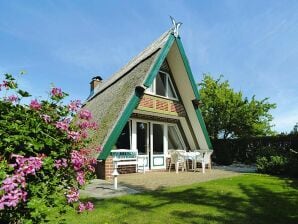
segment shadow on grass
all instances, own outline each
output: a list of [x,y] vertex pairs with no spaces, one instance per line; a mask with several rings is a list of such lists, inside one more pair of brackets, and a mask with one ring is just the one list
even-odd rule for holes
[[[231,189],[227,184],[222,188],[220,184],[217,187],[209,186],[180,187],[172,189],[161,189],[154,191],[148,191],[132,196],[123,197],[108,199],[108,203],[121,205],[124,208],[128,208],[138,212],[134,212],[134,214],[147,214],[150,216],[154,213],[160,212],[169,215],[169,217],[173,217],[176,223],[248,223],[252,224],[257,223],[298,224],[298,201],[297,180],[293,179],[284,179],[282,187],[280,182],[274,182],[270,185],[262,184],[251,182],[245,183],[239,182],[231,184]],[[103,205],[105,201],[94,200],[98,207]]]

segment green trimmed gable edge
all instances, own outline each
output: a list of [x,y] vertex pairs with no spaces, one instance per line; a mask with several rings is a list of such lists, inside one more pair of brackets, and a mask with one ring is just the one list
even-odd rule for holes
[[157,74],[160,69],[160,68],[168,53],[175,39],[175,37],[171,34],[168,39],[164,47],[163,48],[162,52],[160,53],[159,57],[153,65],[150,72],[143,85],[147,87],[150,87],[153,82],[153,81]]
[[[99,156],[98,159],[100,160],[104,160],[109,156],[113,146],[114,146],[124,127],[134,110],[137,106],[140,100],[140,96],[138,96],[136,92],[135,92],[124,110],[119,120],[118,120],[111,133],[103,147],[102,151]],[[173,35],[170,35],[167,41],[161,51],[158,57],[151,68],[145,81],[143,85],[147,87],[149,87],[152,83],[160,68],[170,49],[175,39]]]
[[[176,37],[176,42],[182,58],[185,68],[192,86],[193,91],[195,95],[196,99],[200,100],[200,97],[192,72],[187,58],[181,41],[179,36],[177,39]],[[199,108],[195,109],[197,117],[203,132],[205,138],[209,149],[211,149],[213,148],[210,140],[206,126],[201,112]]]

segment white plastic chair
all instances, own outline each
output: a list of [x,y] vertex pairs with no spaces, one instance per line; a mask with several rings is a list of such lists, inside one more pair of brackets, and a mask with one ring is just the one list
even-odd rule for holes
[[172,151],[170,155],[171,155],[169,166],[169,173],[171,169],[171,167],[174,163],[175,167],[176,173],[178,173],[180,166],[183,172],[184,171],[186,167],[185,160],[184,156],[177,150],[176,151]]
[[198,163],[200,163],[202,167],[202,173],[205,173],[205,167],[207,163],[209,169],[211,170],[211,156],[213,152],[213,150],[195,150],[200,153],[197,157],[196,155],[195,167],[194,171],[196,171],[197,162]]

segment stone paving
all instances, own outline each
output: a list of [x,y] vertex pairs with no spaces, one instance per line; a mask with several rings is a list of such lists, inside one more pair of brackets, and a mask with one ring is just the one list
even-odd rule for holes
[[177,186],[188,185],[200,182],[204,182],[217,179],[231,177],[247,173],[255,172],[255,167],[251,166],[247,166],[240,164],[235,164],[231,166],[214,166],[212,170],[206,169],[205,175],[201,172],[179,172],[179,173],[164,171],[165,172],[150,171],[152,172],[141,173],[125,174],[118,176],[118,188],[119,189],[115,190],[112,181],[108,181],[97,179],[93,180],[85,189],[80,191],[81,195],[88,197],[93,197],[99,199],[109,198],[114,197],[120,196],[128,194],[133,194],[138,193],[144,191],[161,189],[167,187],[172,187]]
[[103,199],[108,198],[120,196],[128,194],[132,194],[139,193],[139,191],[130,188],[123,185],[118,185],[118,189],[116,191],[114,188],[113,182],[105,181],[107,180],[97,179],[93,179],[90,184],[88,184],[84,190],[80,190],[80,195],[84,197],[90,197],[99,199]]

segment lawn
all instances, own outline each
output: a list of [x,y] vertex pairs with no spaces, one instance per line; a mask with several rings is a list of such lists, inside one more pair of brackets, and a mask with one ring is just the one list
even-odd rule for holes
[[239,224],[270,223],[275,224],[279,223],[283,224],[298,223],[298,180],[255,174],[239,176],[180,187],[161,189],[157,191],[146,192],[135,195],[130,195],[111,199],[101,200],[92,200],[95,204],[96,208],[93,212],[82,214],[77,214],[73,212],[69,212],[64,216],[66,223],[79,224],[106,223],[110,224],[119,223],[140,223],[144,224],[149,223],[168,223],[172,224],[177,223],[235,223]]

